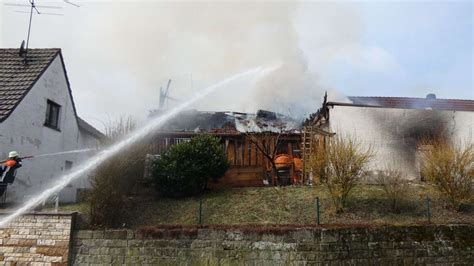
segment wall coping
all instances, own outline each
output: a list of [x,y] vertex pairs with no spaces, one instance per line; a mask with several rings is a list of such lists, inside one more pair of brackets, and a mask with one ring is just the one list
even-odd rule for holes
[[[65,212],[43,212],[37,211],[39,212],[34,211],[32,212],[28,212],[21,215],[18,217],[27,216],[74,216],[78,213],[77,211]],[[0,210],[0,216],[4,216],[6,215],[13,214],[14,212],[10,210]]]
[[411,225],[390,225],[363,227],[359,226],[334,227],[312,226],[267,226],[265,225],[260,227],[252,226],[190,226],[146,227],[134,229],[128,229],[124,228],[116,229],[85,229],[73,230],[73,233],[91,235],[93,234],[110,236],[112,238],[119,238],[130,239],[134,236],[140,239],[167,238],[175,238],[181,236],[194,238],[204,232],[220,232],[246,234],[269,235],[283,235],[289,233],[296,233],[305,231],[326,233],[325,232],[342,233],[355,230],[360,232],[364,231],[369,232],[392,230],[448,230],[452,228],[462,228],[474,230],[474,224],[415,224]]

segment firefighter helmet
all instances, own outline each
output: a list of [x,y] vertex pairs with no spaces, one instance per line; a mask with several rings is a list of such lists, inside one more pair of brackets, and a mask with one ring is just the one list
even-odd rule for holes
[[19,155],[20,154],[16,151],[13,151],[9,152],[9,153],[8,157],[11,158],[18,157]]

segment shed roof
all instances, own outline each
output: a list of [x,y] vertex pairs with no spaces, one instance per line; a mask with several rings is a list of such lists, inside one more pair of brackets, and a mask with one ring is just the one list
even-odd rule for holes
[[98,130],[81,118],[77,116],[77,120],[79,128],[80,129],[97,138],[98,139],[105,139],[106,137],[103,133]]
[[438,110],[461,111],[474,112],[474,100],[454,99],[423,98],[401,97],[376,97],[354,96],[347,97],[353,103],[328,102],[328,105],[341,105],[350,106],[373,107],[389,108],[410,109],[429,109]]
[[290,134],[299,133],[302,127],[302,123],[286,116],[272,112],[260,110],[256,114],[236,112],[210,112],[193,110],[189,110],[180,113],[176,118],[169,121],[159,130],[162,132],[187,132],[200,133],[223,134],[261,133],[279,133]]

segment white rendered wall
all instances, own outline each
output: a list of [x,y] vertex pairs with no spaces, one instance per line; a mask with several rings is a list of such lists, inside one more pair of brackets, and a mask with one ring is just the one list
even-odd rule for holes
[[474,126],[474,112],[443,111],[387,108],[376,108],[345,106],[335,106],[330,109],[330,131],[340,135],[348,135],[354,137],[363,143],[365,147],[372,145],[375,151],[375,155],[370,165],[370,170],[379,171],[388,166],[394,167],[404,172],[409,179],[419,179],[419,153],[416,152],[416,140],[412,137],[415,131],[425,128],[430,127],[436,130],[443,127],[443,132],[456,143],[472,143],[474,140],[473,136]]
[[[0,123],[0,158],[6,158],[9,151],[14,150],[18,151],[21,156],[45,154],[87,148],[83,141],[84,137],[80,135],[71,99],[69,93],[61,59],[58,55],[52,63],[9,117],[4,122]],[[15,183],[8,188],[8,201],[23,201],[28,198],[46,188],[60,175],[65,172],[65,162],[70,161],[76,165],[88,155],[86,154],[65,154],[65,155],[42,157],[24,160],[22,168],[18,169]],[[48,99],[61,105],[60,120],[60,131],[55,130],[44,126],[46,108]],[[60,195],[60,201],[69,202],[75,201],[76,189],[81,186],[87,185],[86,181],[79,181],[63,190]]]

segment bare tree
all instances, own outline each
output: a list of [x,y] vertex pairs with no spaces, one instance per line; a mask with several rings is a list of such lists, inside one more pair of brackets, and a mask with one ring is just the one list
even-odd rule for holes
[[[99,166],[90,176],[91,187],[88,197],[90,221],[91,225],[98,227],[118,227],[125,223],[130,215],[131,209],[129,197],[138,184],[138,180],[143,176],[145,155],[149,148],[149,144],[145,139],[129,147],[120,153],[115,155],[111,158]],[[130,117],[122,117],[116,120],[108,122],[105,129],[107,139],[104,145],[112,145],[120,140],[134,130],[136,126],[135,120]]]
[[376,180],[377,182],[382,188],[386,196],[390,202],[390,206],[394,212],[400,212],[400,208],[401,208],[400,204],[406,195],[408,191],[408,181],[402,171],[399,170],[393,166],[387,165],[384,170],[378,176]]
[[432,147],[425,153],[425,161],[422,170],[423,175],[436,186],[436,187],[450,202],[454,209],[460,210],[461,204],[469,201],[472,197],[474,182],[474,145],[470,143],[465,145],[448,143],[448,141],[436,139],[425,139],[422,144]]
[[281,132],[278,133],[267,132],[263,133],[247,133],[246,135],[248,139],[263,155],[267,159],[271,165],[272,171],[278,179],[279,177],[275,161],[277,154],[278,148],[281,143]]
[[346,205],[349,193],[359,181],[365,172],[365,169],[373,154],[371,146],[367,147],[363,147],[361,142],[348,136],[343,137],[343,136],[338,135],[329,139],[329,140],[325,150],[326,166],[326,178],[324,182],[327,186],[332,197],[336,212],[343,212],[343,209]]

